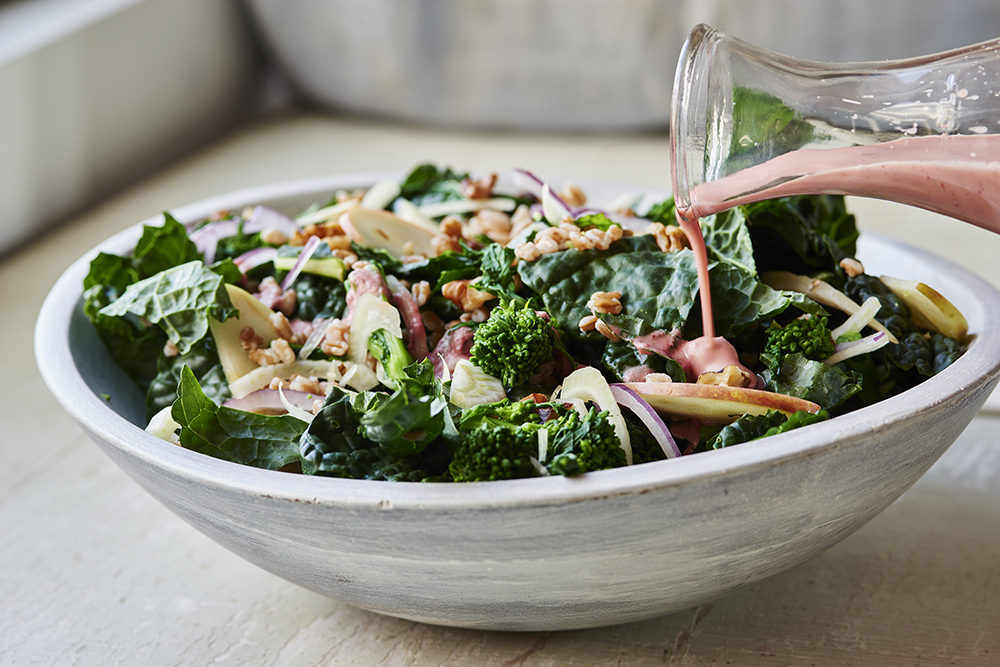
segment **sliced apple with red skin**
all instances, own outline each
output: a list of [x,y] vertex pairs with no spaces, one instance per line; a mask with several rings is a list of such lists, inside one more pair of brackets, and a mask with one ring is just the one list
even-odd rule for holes
[[232,304],[239,312],[238,317],[231,317],[223,323],[209,317],[210,329],[214,339],[226,380],[230,383],[249,372],[258,368],[258,364],[251,360],[247,351],[243,348],[240,333],[246,327],[252,327],[257,335],[264,339],[264,347],[279,336],[270,321],[270,317],[274,312],[251,294],[236,286],[227,283],[226,288]]
[[435,234],[430,230],[407,221],[385,210],[359,208],[351,209],[342,215],[339,222],[342,228],[351,240],[361,245],[385,250],[398,258],[408,255],[417,254],[427,256],[433,256],[431,241]]
[[777,410],[787,415],[800,411],[815,413],[820,410],[820,406],[807,400],[769,391],[728,386],[678,382],[639,382],[622,384],[637,393],[659,413],[678,419],[691,419],[708,424],[729,424],[745,414],[762,415],[772,410]]
[[881,275],[880,280],[910,308],[913,320],[919,326],[961,340],[968,334],[968,323],[960,311],[945,297],[925,283],[899,279]]

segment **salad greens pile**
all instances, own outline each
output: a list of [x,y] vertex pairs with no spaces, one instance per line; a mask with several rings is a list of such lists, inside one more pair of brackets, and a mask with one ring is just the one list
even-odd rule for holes
[[691,361],[690,344],[702,336],[696,258],[674,222],[674,203],[635,196],[601,210],[585,204],[577,190],[564,196],[529,172],[516,170],[512,192],[494,192],[496,182],[424,163],[399,182],[383,181],[362,192],[340,192],[293,217],[263,206],[231,211],[185,226],[166,213],[163,226],[147,226],[130,256],[96,255],[85,280],[84,308],[116,362],[145,390],[150,432],[186,448],[233,462],[270,469],[368,480],[458,482],[579,474],[726,447],[823,421],[904,391],[947,367],[964,351],[964,318],[942,297],[925,285],[867,275],[854,257],[858,229],[840,196],[793,197],[743,206],[703,220],[716,332],[732,347],[734,363],[707,371]]

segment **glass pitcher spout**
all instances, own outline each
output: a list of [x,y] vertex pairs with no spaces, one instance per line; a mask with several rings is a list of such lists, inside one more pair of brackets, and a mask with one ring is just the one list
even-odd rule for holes
[[903,60],[862,63],[826,63],[783,56],[749,44],[701,24],[693,30],[681,53],[674,85],[670,133],[673,187],[679,213],[695,218],[756,200],[796,194],[848,194],[895,200],[947,214],[1000,232],[1000,39],[932,55]]

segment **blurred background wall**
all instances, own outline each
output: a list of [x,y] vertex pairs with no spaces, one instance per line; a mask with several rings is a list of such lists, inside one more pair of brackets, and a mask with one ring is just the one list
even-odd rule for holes
[[377,121],[420,123],[474,131],[665,132],[673,74],[682,42],[695,23],[704,22],[755,44],[790,55],[827,60],[871,60],[908,57],[982,41],[1000,35],[1000,0],[94,0],[0,0],[0,253],[71,214],[272,109],[360,115]]

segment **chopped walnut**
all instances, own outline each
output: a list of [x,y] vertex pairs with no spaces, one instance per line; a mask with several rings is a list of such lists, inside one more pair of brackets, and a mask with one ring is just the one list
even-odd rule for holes
[[179,351],[175,344],[171,340],[167,340],[162,351],[164,356],[169,357],[174,357],[179,355]]
[[287,341],[292,341],[293,337],[293,332],[290,324],[287,318],[282,312],[278,311],[273,313],[269,316],[269,320],[279,337]]
[[280,337],[272,341],[269,347],[265,349],[257,348],[248,351],[249,357],[260,366],[273,365],[284,363],[293,363],[297,357],[290,347],[288,342]]
[[534,222],[534,219],[531,214],[529,206],[523,205],[519,205],[510,218],[512,225],[510,236],[514,236]]
[[585,205],[587,200],[586,195],[580,187],[573,183],[567,181],[559,194],[560,198],[570,207],[579,207]]
[[849,277],[854,277],[858,275],[864,274],[864,268],[861,262],[854,258],[845,258],[840,261],[839,265]]
[[431,289],[428,281],[418,281],[410,290],[413,297],[418,307],[423,307],[427,302],[431,294]]
[[320,344],[320,348],[325,355],[335,357],[341,357],[347,354],[349,346],[349,334],[350,326],[339,319],[334,319],[329,323],[324,337]]
[[595,329],[604,336],[613,342],[618,342],[620,339],[618,335],[611,329],[611,327],[604,322],[598,319],[595,325]]
[[621,292],[614,291],[614,292],[594,292],[586,304],[593,314],[602,313],[616,315],[620,314],[622,310],[622,305],[620,301],[621,296]]
[[657,222],[653,222],[646,228],[645,234],[653,234],[659,248],[664,252],[675,252],[686,248],[690,248],[690,244],[684,231],[678,225],[671,225],[667,226]]
[[483,234],[495,242],[504,245],[508,244],[513,226],[510,217],[504,212],[491,209],[483,209],[469,220],[470,232],[474,235]]
[[493,188],[497,180],[497,174],[493,173],[488,176],[480,179],[475,179],[467,178],[462,180],[460,184],[460,188],[464,196],[470,199],[487,199],[491,197]]
[[439,233],[431,238],[431,246],[435,256],[440,255],[449,250],[456,252],[462,252],[462,247],[461,242],[463,238],[463,224],[462,220],[454,216],[446,216],[441,222],[439,228]]
[[442,288],[442,295],[450,300],[465,312],[471,312],[483,307],[486,302],[496,298],[493,294],[476,289],[471,280],[457,280],[446,283]]
[[330,239],[337,238],[345,239],[349,245],[350,241],[338,221],[328,221],[321,223],[308,225],[304,228],[295,232],[289,240],[288,244],[294,246],[303,246],[311,237],[315,236],[325,241],[329,244],[331,243]]
[[587,332],[595,330],[597,323],[600,319],[595,315],[588,315],[581,319],[579,323],[579,329],[583,332]]
[[260,233],[260,239],[265,243],[271,245],[283,245],[287,243],[289,239],[283,232],[275,228],[270,227],[263,229]]
[[[287,388],[288,390],[324,396],[328,387],[328,383],[319,380],[315,377],[298,374],[293,374],[288,381]],[[272,380],[272,385],[274,384],[274,380]]]
[[264,344],[264,340],[261,336],[257,335],[253,327],[248,326],[243,328],[240,333],[241,345],[243,350],[255,350],[260,346]]
[[754,385],[756,380],[752,373],[744,370],[735,365],[730,365],[725,367],[722,371],[711,371],[703,373],[697,379],[697,384],[720,385],[734,387],[750,387]]
[[421,316],[425,329],[432,332],[444,332],[445,328],[445,324],[437,314],[430,310],[421,311]]
[[648,382],[659,383],[666,383],[673,382],[673,379],[669,375],[662,373],[649,373],[644,377],[644,381]]

